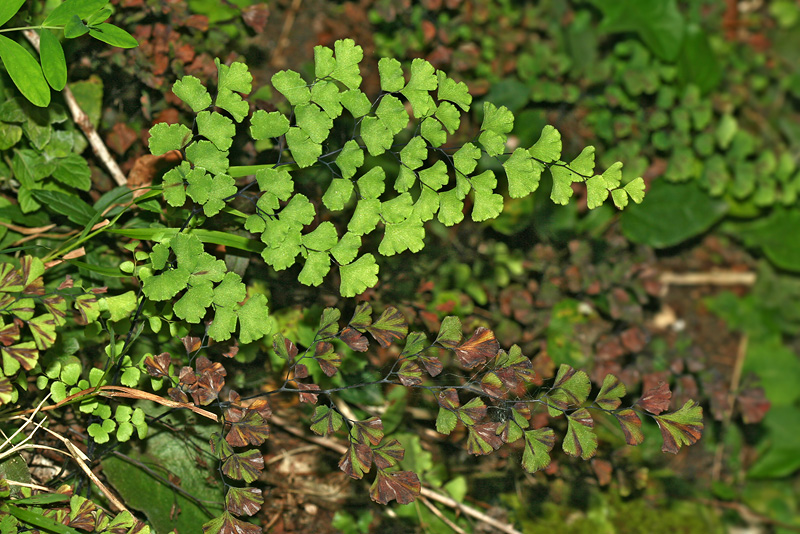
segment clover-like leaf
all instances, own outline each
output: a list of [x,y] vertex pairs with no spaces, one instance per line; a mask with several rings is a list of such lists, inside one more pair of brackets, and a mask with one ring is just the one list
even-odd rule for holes
[[546,125],[543,129],[539,139],[529,150],[530,155],[543,163],[555,162],[559,160],[561,156],[562,144],[560,132],[550,125]]
[[602,386],[594,402],[601,408],[605,410],[614,410],[620,406],[621,402],[621,398],[625,396],[626,392],[625,386],[615,375],[609,374],[604,379]]
[[689,400],[676,412],[653,416],[660,428],[663,440],[662,451],[677,454],[681,446],[694,444],[700,439],[704,425],[702,408],[695,401]]
[[416,473],[409,471],[398,471],[390,473],[380,469],[370,489],[370,496],[374,501],[385,505],[391,500],[395,500],[400,504],[408,504],[414,501],[420,492],[420,483]]
[[401,64],[398,60],[391,58],[381,58],[378,63],[378,69],[380,78],[381,90],[391,93],[400,91],[405,86],[405,81]]
[[366,472],[369,472],[373,459],[373,451],[369,445],[361,443],[351,442],[343,456],[339,462],[339,468],[346,474],[354,479],[361,479]]
[[512,155],[503,165],[507,175],[509,187],[509,196],[512,198],[522,198],[535,191],[538,187],[541,174],[544,169],[544,165],[533,159],[528,151],[522,148],[517,148]]
[[406,97],[411,104],[414,114],[418,119],[427,116],[435,110],[435,104],[429,92],[438,88],[438,80],[434,73],[435,69],[428,61],[420,58],[416,58],[412,61],[410,78],[406,87],[402,89],[401,93]]
[[340,429],[343,423],[343,418],[337,411],[322,405],[316,407],[311,419],[311,430],[318,435],[327,435],[337,431]]
[[[240,516],[244,515],[251,516],[260,511],[264,501],[261,489],[250,487],[238,487],[230,486],[225,497],[226,510],[232,513]],[[239,532],[236,529],[232,532]]]
[[667,383],[663,381],[646,391],[637,403],[641,407],[651,413],[657,415],[668,409],[669,407],[672,394]]
[[196,113],[206,109],[212,104],[212,100],[206,88],[199,79],[193,76],[183,76],[180,80],[176,81],[172,89],[174,94],[180,98],[184,102]]
[[191,131],[185,126],[181,124],[176,124],[158,123],[150,129],[150,133],[149,146],[151,154],[156,156],[164,154],[172,150],[181,150],[191,140],[192,136]]
[[307,84],[297,72],[290,70],[282,70],[273,75],[271,79],[273,86],[282,94],[283,94],[292,106],[308,103],[311,99],[311,92]]
[[625,409],[613,414],[620,424],[623,432],[626,443],[633,446],[639,445],[643,441],[644,437],[641,427],[642,422],[638,414],[632,409]]
[[239,453],[233,453],[222,461],[222,473],[229,477],[238,480],[242,480],[246,483],[250,483],[257,479],[264,468],[264,461],[263,456],[256,448]]
[[486,455],[502,447],[503,441],[497,432],[498,427],[498,423],[488,422],[468,426],[467,451],[474,455]]
[[522,460],[522,467],[529,473],[534,473],[549,466],[551,461],[549,453],[555,445],[555,435],[552,429],[546,427],[540,429],[524,431],[525,445]]
[[447,76],[443,71],[439,70],[437,73],[438,87],[437,98],[440,100],[446,100],[457,104],[464,112],[468,111],[472,101],[472,97],[469,93],[469,89],[464,82],[456,82]]
[[552,388],[548,395],[548,411],[550,415],[554,417],[559,415],[570,406],[580,405],[587,399],[591,388],[591,384],[587,375],[584,371],[578,371],[566,364],[562,364],[559,368]]
[[381,346],[385,348],[391,344],[392,340],[399,340],[404,338],[408,332],[408,324],[404,316],[397,308],[389,305],[384,311],[379,318],[370,325],[365,328]]
[[277,137],[283,135],[288,132],[290,125],[289,120],[281,113],[277,111],[271,112],[267,112],[263,110],[258,110],[252,114],[250,121],[250,129],[251,137],[256,140],[260,140]]
[[597,448],[597,437],[593,430],[594,422],[588,410],[584,408],[567,415],[568,423],[568,429],[563,442],[563,449],[567,454],[587,460],[591,458],[595,455]]
[[474,333],[472,337],[457,346],[453,347],[461,365],[466,369],[470,369],[485,363],[489,359],[495,357],[500,349],[499,343],[496,339],[494,332],[484,327],[479,327]]

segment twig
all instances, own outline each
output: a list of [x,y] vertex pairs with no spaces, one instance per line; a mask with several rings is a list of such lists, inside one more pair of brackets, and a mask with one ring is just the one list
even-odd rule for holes
[[[110,153],[86,114],[80,107],[70,89],[69,86],[65,86],[62,93],[72,115],[74,121],[80,128],[88,139],[94,153],[105,166],[118,186],[125,186],[127,183],[127,179]],[[24,30],[24,35],[36,50],[39,53],[39,35],[32,30]]]
[[285,48],[287,48],[290,42],[288,36],[292,28],[298,11],[299,11],[302,0],[294,0],[289,10],[286,15],[282,29],[271,58],[271,64],[278,66],[283,66],[284,62],[282,55]]
[[[506,534],[523,534],[512,526],[489,516],[470,506],[466,505],[426,487],[422,486],[419,492],[422,496],[439,503],[452,508],[458,509],[466,515],[485,523]],[[347,451],[347,447],[339,442],[329,438],[308,435],[303,430],[293,427],[284,419],[275,415],[271,415],[270,421],[279,426],[289,433],[314,443],[342,454]]]
[[756,273],[752,272],[726,271],[719,271],[678,273],[670,272],[663,272],[659,277],[659,282],[665,286],[674,285],[694,286],[697,285],[752,285],[756,282]]
[[442,514],[440,510],[435,506],[425,497],[421,495],[420,501],[437,517],[448,526],[455,532],[459,534],[468,534],[464,530],[454,523],[448,518]]
[[[727,432],[732,416],[735,397],[739,387],[743,365],[746,356],[748,344],[748,336],[746,333],[742,335],[738,348],[726,402],[724,417],[721,428],[722,435]],[[722,462],[724,454],[724,440],[720,439],[715,452],[714,462],[712,468],[712,481],[718,481],[721,474]]]

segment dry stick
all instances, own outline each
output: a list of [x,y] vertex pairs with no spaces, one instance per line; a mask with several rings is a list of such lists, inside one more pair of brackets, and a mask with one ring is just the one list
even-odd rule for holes
[[436,507],[425,497],[421,495],[420,500],[431,512],[448,526],[454,531],[459,534],[468,534],[464,530],[454,523],[449,519]]
[[299,10],[302,0],[294,0],[286,16],[282,29],[271,58],[270,62],[274,65],[279,62],[283,64],[283,59],[281,56],[284,49],[288,47],[289,43],[288,36],[293,26],[297,13]]
[[[80,128],[87,138],[95,154],[105,166],[118,186],[123,186],[127,185],[127,179],[110,153],[86,114],[80,107],[77,102],[69,87],[66,85],[62,92],[72,115],[74,121]],[[39,35],[32,30],[25,30],[23,33],[38,53],[39,51]]]
[[[523,534],[512,526],[506,523],[500,521],[471,507],[426,487],[422,486],[419,493],[423,496],[446,506],[460,510],[462,513],[487,524],[506,534]],[[304,431],[289,425],[288,421],[276,415],[271,415],[270,421],[292,434],[344,455],[348,448],[340,443],[331,439],[318,436],[313,436],[307,435]]]
[[685,273],[663,272],[659,277],[659,281],[666,286],[673,285],[703,285],[707,284],[712,285],[753,285],[756,280],[756,273],[752,272],[728,271],[713,271],[709,272],[689,272]]
[[[724,418],[722,422],[722,434],[723,436],[730,424],[733,412],[733,405],[740,382],[743,365],[746,355],[749,337],[746,333],[742,335],[738,348],[727,399],[727,406],[725,407]],[[716,448],[714,461],[712,467],[712,481],[718,481],[721,474],[722,462],[724,454],[724,440],[720,440]]]

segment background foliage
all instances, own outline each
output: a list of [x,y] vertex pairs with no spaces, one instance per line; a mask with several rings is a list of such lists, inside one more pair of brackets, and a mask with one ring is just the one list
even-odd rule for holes
[[[252,521],[279,531],[370,531],[388,528],[445,532],[485,528],[451,507],[421,502],[384,508],[369,503],[368,491],[335,467],[341,456],[310,446],[273,419],[260,454],[236,456],[262,440],[268,408],[237,400],[263,391],[290,391],[290,375],[331,391],[347,384],[370,384],[335,392],[336,403],[310,406],[314,391],[269,396],[271,410],[287,419],[307,421],[318,432],[380,416],[385,443],[406,448],[397,470],[417,473],[421,485],[440,489],[460,503],[487,503],[490,514],[523,530],[620,531],[719,531],[748,525],[783,532],[798,528],[797,383],[797,228],[797,32],[799,9],[796,3],[638,2],[487,2],[481,0],[322,2],[150,2],[112,1],[112,22],[130,33],[140,45],[124,52],[83,38],[63,40],[69,87],[127,175],[127,187],[117,187],[55,94],[48,108],[36,108],[18,96],[11,77],[3,77],[0,249],[4,249],[4,295],[15,294],[4,331],[23,321],[24,347],[4,342],[4,374],[17,382],[0,390],[7,405],[28,382],[57,402],[90,387],[105,393],[47,413],[50,429],[84,448],[87,466],[101,465],[102,481],[156,531],[194,532],[213,517],[230,526],[253,510]],[[356,214],[327,190],[334,181],[369,200],[373,189],[391,193],[403,161],[402,145],[389,149],[385,177],[346,186],[348,162],[335,153],[355,137],[354,121],[340,134],[326,135],[327,119],[341,118],[314,95],[324,84],[305,89],[274,73],[291,67],[309,81],[326,75],[313,46],[330,45],[337,59],[356,50],[334,42],[347,37],[364,47],[361,88],[371,101],[383,89],[397,92],[388,55],[413,74],[425,60],[471,90],[439,154],[444,161],[467,142],[492,150],[479,139],[489,111],[504,106],[514,114],[513,127],[498,129],[508,152],[535,145],[547,123],[556,126],[568,162],[593,144],[601,171],[622,160],[621,184],[642,175],[648,189],[643,203],[619,212],[581,185],[567,206],[552,205],[553,182],[546,171],[536,193],[516,195],[499,179],[502,215],[480,225],[478,188],[467,198],[467,218],[454,227],[440,218],[388,241],[389,231],[363,232],[360,247],[376,256],[377,282],[351,289],[319,267],[306,270],[313,250],[332,251],[333,240],[295,229],[305,251],[282,270],[258,238],[260,225],[293,195],[308,198],[314,223],[343,239]],[[643,445],[626,449],[620,428],[596,422],[600,445],[590,463],[555,455],[545,470],[525,473],[526,439],[475,459],[475,427],[460,425],[444,437],[450,413],[436,396],[380,383],[383,369],[413,384],[427,366],[396,368],[403,342],[359,352],[367,340],[350,321],[319,338],[331,306],[352,318],[357,303],[339,297],[370,287],[363,296],[379,314],[393,305],[412,330],[436,336],[458,315],[467,336],[487,326],[503,349],[516,344],[530,360],[536,392],[548,392],[563,365],[585,370],[596,395],[609,372],[627,385],[626,405],[669,382],[673,410],[696,398],[705,407],[707,429],[701,442],[674,457],[661,455],[657,426],[645,424]],[[1,464],[5,478],[56,487],[71,483],[75,496],[21,505],[49,507],[64,523],[102,531],[104,496],[88,487],[75,461],[59,471],[63,457],[16,450]],[[189,174],[197,159],[226,150],[225,168],[272,165],[284,116],[288,127],[324,138],[329,165],[290,170],[294,186],[247,197],[273,180]],[[200,412],[113,397],[131,388],[200,407],[215,402],[224,381],[225,417],[234,424],[225,435]],[[209,343],[198,324],[207,306],[232,309],[234,335],[265,338],[258,344]],[[392,131],[398,117],[425,117],[425,104],[404,93],[392,110],[374,120]],[[151,270],[192,272],[191,289],[165,296]],[[381,134],[368,142],[361,122],[362,161],[354,151],[352,168],[378,164]],[[444,354],[444,383],[475,388],[480,381],[450,365]],[[473,175],[503,177],[503,159],[478,158]],[[234,120],[205,114],[201,82]],[[189,143],[210,143],[180,166],[168,150]],[[490,401],[486,420],[497,427],[515,414]],[[237,110],[263,117],[264,134],[239,125]],[[244,297],[271,309],[265,321],[238,308]],[[239,59],[251,66],[252,82],[235,65],[218,79],[216,57],[226,66]],[[292,160],[315,154],[317,140],[291,145]],[[20,13],[12,24],[44,20],[52,4],[42,12]],[[253,86],[246,110],[235,98],[243,83]],[[135,197],[129,190],[162,184],[174,186]],[[185,221],[199,241],[172,236]],[[440,135],[421,127],[401,143]],[[552,421],[557,435],[574,432],[573,423]],[[3,429],[10,437],[20,420],[5,420]],[[236,477],[263,491],[263,497],[233,481]],[[275,331],[294,343],[271,344]],[[531,429],[548,424],[545,416],[531,419]],[[133,516],[113,519],[135,530]],[[51,434],[42,444],[66,447]],[[342,72],[340,91],[353,90]],[[183,91],[169,91],[185,75]],[[32,312],[23,297],[36,295]],[[352,466],[365,458],[349,452]]]

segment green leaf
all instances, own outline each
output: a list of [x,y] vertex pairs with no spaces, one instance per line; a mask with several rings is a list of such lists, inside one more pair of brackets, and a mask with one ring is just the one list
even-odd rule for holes
[[375,156],[382,154],[387,150],[391,148],[394,138],[391,132],[383,122],[376,117],[367,116],[362,120],[360,134],[365,144],[370,155]]
[[356,257],[361,244],[361,237],[349,232],[348,231],[330,251],[336,261],[340,264],[346,264],[352,262]]
[[315,287],[321,284],[325,276],[330,270],[330,255],[326,252],[319,252],[311,251],[307,257],[303,268],[298,276],[298,281],[302,284]]
[[592,0],[594,4],[602,11],[604,16],[599,29],[608,32],[635,32],[658,57],[666,61],[673,62],[684,45],[683,41],[686,25],[675,0],[667,0],[659,2],[641,2],[637,0]]
[[336,55],[335,67],[330,74],[330,77],[342,83],[350,89],[356,89],[360,86],[362,79],[360,75],[359,64],[363,57],[363,49],[351,39],[341,39],[334,42],[335,57]]
[[250,135],[254,140],[267,139],[274,137],[279,137],[289,131],[289,121],[284,114],[279,111],[274,111],[269,113],[259,108],[250,119]]
[[236,132],[235,125],[231,119],[223,115],[216,112],[201,111],[196,117],[196,121],[198,130],[198,134],[204,137],[213,143],[216,148],[222,151],[228,150],[232,145],[232,140]]
[[34,198],[54,212],[65,216],[71,221],[79,225],[83,226],[89,223],[97,212],[94,209],[75,195],[58,191],[42,190],[32,190]]
[[424,242],[423,240],[425,233],[421,219],[409,218],[400,223],[390,224],[385,224],[385,233],[378,250],[381,255],[390,256],[408,250],[412,252],[417,252],[424,248]]
[[444,161],[438,160],[433,166],[419,171],[419,181],[436,191],[440,189],[450,181],[450,178],[447,174],[447,166]]
[[315,143],[321,143],[327,139],[331,129],[333,126],[333,122],[331,118],[315,104],[310,103],[306,103],[295,106],[295,118],[297,126],[301,128],[309,137]]
[[42,69],[37,61],[26,49],[14,41],[0,34],[0,57],[10,77],[25,98],[35,105],[41,107],[47,107],[50,102],[50,89],[43,74]]
[[498,108],[492,103],[488,101],[484,103],[484,115],[480,130],[484,131],[491,131],[500,134],[507,134],[513,129],[514,119],[513,114],[504,106]]
[[576,158],[570,162],[569,166],[571,170],[579,175],[582,180],[593,175],[595,163],[595,147],[591,146],[586,146]]
[[337,244],[338,240],[338,236],[335,226],[329,221],[324,221],[311,232],[302,236],[302,242],[305,247],[315,251],[327,251]]
[[573,181],[580,178],[576,174],[561,164],[557,163],[550,167],[550,171],[553,179],[553,183],[550,198],[554,203],[562,205],[567,205],[573,193],[571,185]]
[[364,162],[364,154],[356,141],[352,139],[347,141],[335,161],[341,172],[343,179],[348,179],[354,176],[358,168],[362,166]]
[[460,127],[460,113],[454,105],[449,102],[441,102],[437,108],[435,115],[447,129],[450,134],[452,134]]
[[244,63],[238,62],[234,62],[229,66],[222,64],[219,59],[215,59],[215,64],[218,70],[218,85],[217,94],[215,102],[217,106],[229,112],[237,122],[241,122],[245,116],[249,113],[249,107],[248,103],[243,101],[241,96],[236,93],[241,93],[245,94],[251,92],[252,82],[252,76]]
[[331,119],[339,117],[342,112],[342,106],[340,100],[340,92],[338,87],[334,82],[319,81],[314,84],[311,90],[311,99],[320,106]]
[[39,29],[40,43],[40,57],[43,74],[50,85],[55,91],[60,91],[65,87],[67,79],[67,69],[66,62],[62,46],[58,39],[50,30],[44,29]]
[[608,198],[609,192],[607,188],[605,179],[602,176],[598,175],[590,178],[586,181],[587,193],[587,207],[590,209],[594,209],[602,205],[604,201]]
[[663,442],[662,451],[676,454],[682,445],[692,445],[700,439],[703,428],[703,410],[695,401],[689,400],[676,412],[660,415],[653,417],[658,424],[662,434]]
[[212,100],[206,88],[199,79],[193,76],[184,76],[174,83],[172,90],[174,94],[180,98],[185,103],[196,113],[206,109],[211,106]]
[[0,26],[4,25],[7,22],[18,12],[21,7],[25,2],[25,0],[8,0],[1,5],[0,6]]
[[138,46],[139,42],[126,31],[110,23],[101,23],[89,27],[89,34],[96,39],[116,47],[123,48],[134,48]]
[[595,402],[599,407],[605,410],[615,410],[621,403],[621,398],[625,396],[626,392],[625,385],[614,375],[608,373],[604,379],[601,389],[596,397]]
[[421,124],[420,133],[433,147],[438,147],[445,143],[447,139],[447,135],[442,126],[442,123],[432,117],[430,117],[423,120]]
[[42,24],[44,26],[57,26],[65,24],[74,16],[84,19],[90,16],[101,9],[108,4],[108,0],[66,0],[55,8],[48,16]]
[[389,93],[398,92],[404,87],[405,83],[402,67],[399,61],[393,58],[381,58],[378,63],[378,69],[380,78],[381,90]]
[[505,144],[508,136],[489,130],[481,132],[478,141],[483,147],[486,152],[489,156],[494,157],[505,153]]
[[322,144],[313,141],[305,131],[297,127],[291,127],[286,135],[287,144],[298,166],[302,168],[310,166],[317,162],[322,153]]
[[181,124],[176,124],[158,123],[150,129],[149,147],[152,155],[161,155],[172,150],[181,150],[191,139],[191,131],[185,126]]
[[584,371],[578,371],[566,364],[562,364],[559,368],[555,381],[548,395],[548,411],[551,416],[554,417],[559,415],[570,406],[576,406],[582,404],[588,397],[591,387],[589,379],[587,375]]
[[270,323],[268,313],[267,300],[266,296],[260,293],[256,293],[251,296],[243,306],[239,309],[237,313],[240,325],[239,343],[245,345],[261,339],[270,332]]
[[258,182],[260,190],[264,193],[259,200],[259,208],[264,209],[270,214],[280,206],[279,201],[285,201],[289,199],[294,190],[294,184],[289,171],[284,168],[261,168],[256,173],[256,178]]
[[437,98],[440,100],[448,100],[458,105],[464,112],[468,111],[472,101],[472,97],[469,93],[468,86],[463,82],[456,82],[447,76],[442,70],[437,71],[438,89]]
[[552,429],[546,427],[540,429],[524,431],[525,446],[522,459],[522,467],[529,473],[534,473],[549,466],[551,461],[549,453],[555,445],[555,435]]
[[419,168],[427,158],[428,154],[427,146],[424,140],[418,136],[412,138],[400,152],[401,163],[405,166],[412,170]]
[[546,125],[543,129],[539,139],[529,150],[530,155],[540,161],[547,163],[558,161],[561,157],[562,144],[560,132],[550,125]]
[[73,15],[66,23],[64,26],[64,36],[68,39],[73,39],[86,34],[89,30],[88,26],[76,15]]
[[354,118],[360,118],[369,113],[371,109],[371,103],[365,94],[359,90],[353,89],[340,93],[340,103],[352,114]]
[[643,441],[644,437],[641,427],[642,423],[638,414],[632,409],[625,409],[613,414],[619,422],[623,432],[625,440],[628,445],[634,446],[638,445]]
[[437,218],[440,222],[446,226],[452,226],[462,221],[464,217],[463,210],[464,204],[459,195],[457,189],[443,192],[439,194],[439,210]]
[[474,205],[472,213],[472,220],[478,222],[495,218],[502,212],[503,206],[503,197],[493,192],[497,182],[492,171],[488,170],[481,174],[470,179],[474,190]]
[[350,179],[334,178],[331,182],[328,188],[322,198],[324,204],[330,211],[338,211],[343,210],[345,206],[352,196],[354,186]]
[[588,410],[584,408],[567,415],[568,423],[568,429],[563,442],[563,450],[569,455],[587,460],[591,458],[595,455],[597,448],[597,437],[593,430],[594,422]]
[[435,69],[428,61],[420,58],[416,58],[412,61],[410,78],[406,87],[402,89],[401,93],[406,97],[411,104],[415,117],[420,118],[430,115],[435,109],[435,104],[428,91],[435,90],[438,86],[438,81],[434,73]]
[[481,152],[479,148],[472,143],[466,143],[454,154],[453,159],[455,168],[465,176],[469,176],[474,171],[481,156]]
[[397,134],[407,126],[409,121],[409,115],[401,101],[396,97],[392,95],[384,95],[377,108],[375,114],[393,135]]
[[517,148],[509,159],[503,164],[508,180],[509,196],[512,198],[522,198],[535,191],[538,187],[541,174],[544,169],[544,165],[533,159],[528,151],[522,148]]
[[320,406],[315,407],[314,413],[311,419],[311,430],[318,435],[328,435],[339,430],[343,423],[343,418],[338,412],[326,406]]
[[432,219],[439,207],[439,196],[434,190],[427,188],[423,188],[417,200],[414,204],[412,214],[410,218],[414,218],[424,222]]
[[85,191],[91,190],[91,171],[85,159],[76,153],[70,153],[67,157],[58,159],[52,176],[63,184]]
[[358,201],[356,208],[348,224],[348,231],[359,236],[369,233],[374,230],[380,219],[381,211],[381,204],[379,200],[375,199],[363,199]]
[[449,435],[456,427],[458,420],[457,413],[440,406],[436,421],[436,429],[440,434]]
[[394,198],[384,202],[381,205],[381,215],[385,223],[400,223],[409,218],[413,210],[413,205],[411,195],[407,192],[401,194]]
[[637,177],[624,186],[624,190],[630,195],[631,199],[633,199],[636,204],[640,204],[644,198],[645,184],[643,178]]
[[447,316],[441,321],[440,329],[435,342],[445,348],[449,349],[453,349],[460,344],[462,337],[462,327],[460,319],[454,316]]
[[314,206],[307,197],[301,194],[296,194],[283,209],[280,214],[281,220],[293,223],[301,227],[311,223],[315,215],[315,210]]
[[384,192],[385,186],[385,174],[382,167],[374,167],[358,179],[359,194],[362,199],[377,199]]
[[706,231],[724,216],[728,208],[727,203],[711,198],[696,181],[680,184],[674,184],[661,180],[655,180],[641,205],[631,206],[623,212],[621,219],[623,233],[630,240],[658,248],[671,247]]
[[343,297],[353,297],[361,293],[368,288],[374,286],[378,281],[378,266],[373,255],[368,253],[363,255],[355,261],[349,264],[340,266],[341,281],[340,288],[340,292]]

